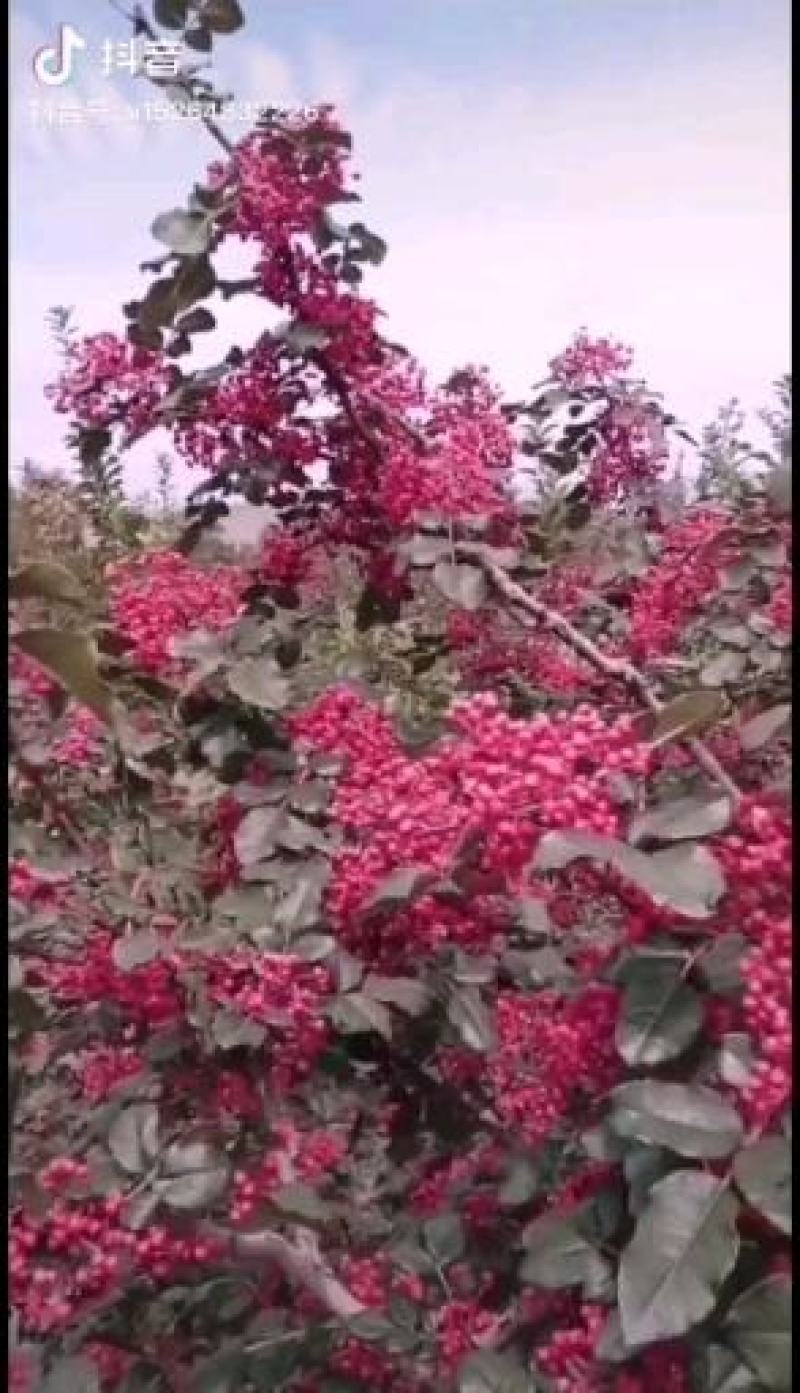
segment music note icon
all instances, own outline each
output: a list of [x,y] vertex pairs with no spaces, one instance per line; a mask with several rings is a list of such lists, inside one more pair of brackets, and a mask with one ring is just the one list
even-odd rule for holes
[[38,83],[49,86],[59,86],[69,81],[72,74],[73,55],[76,51],[86,48],[86,41],[78,31],[68,24],[61,24],[59,28],[56,44],[44,46],[35,53],[33,61],[33,69]]

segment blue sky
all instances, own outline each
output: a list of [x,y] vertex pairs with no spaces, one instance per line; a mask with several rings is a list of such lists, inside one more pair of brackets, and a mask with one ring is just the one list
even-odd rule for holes
[[[369,285],[388,312],[390,328],[439,374],[467,359],[486,362],[507,391],[517,394],[541,374],[547,359],[579,324],[632,341],[642,369],[695,427],[734,393],[751,407],[765,400],[772,379],[789,367],[789,0],[362,0],[244,0],[248,26],[218,45],[217,77],[244,101],[337,101],[354,131],[367,220],[388,237],[391,255]],[[146,230],[155,213],[180,201],[213,154],[203,133],[185,126],[92,120],[79,127],[48,128],[35,122],[31,102],[65,103],[64,88],[43,95],[32,80],[31,55],[68,21],[89,41],[69,90],[77,100],[141,101],[140,88],[123,75],[102,76],[98,55],[103,38],[125,38],[124,20],[103,0],[28,0],[11,12],[11,469],[27,454],[61,465],[63,424],[42,405],[41,389],[56,365],[42,318],[49,304],[69,302],[86,332],[119,325],[119,304],[138,290],[137,263],[154,250]],[[223,329],[246,340],[258,321],[234,303]],[[131,459],[132,480],[146,483],[155,448],[148,443]]]

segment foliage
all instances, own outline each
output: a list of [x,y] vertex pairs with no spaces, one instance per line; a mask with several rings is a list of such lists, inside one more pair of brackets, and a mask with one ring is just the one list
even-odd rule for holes
[[[70,341],[52,399],[98,467],[159,426],[200,475],[181,535],[168,548],[122,537],[87,584],[81,547],[18,557],[11,579],[10,1156],[10,1376],[14,1389],[322,1393],[624,1393],[789,1389],[791,997],[789,764],[790,542],[786,458],[766,459],[734,496],[682,500],[671,476],[676,423],[631,371],[629,351],[580,333],[527,402],[508,403],[471,367],[434,387],[408,353],[385,340],[363,283],[387,253],[384,241],[340,210],[357,201],[348,175],[350,141],[331,111],[270,111],[235,149],[207,115],[223,155],[187,203],[156,218],[156,280],[125,308],[127,333]],[[209,371],[178,367],[214,318],[205,301],[251,293],[286,319]],[[193,547],[238,496],[278,517],[254,562],[200,562]],[[157,0],[145,33],[178,33],[200,53],[243,22],[237,0]],[[254,275],[236,284],[217,279],[214,253],[237,237],[253,247]],[[198,78],[188,71],[174,99],[192,95]]]

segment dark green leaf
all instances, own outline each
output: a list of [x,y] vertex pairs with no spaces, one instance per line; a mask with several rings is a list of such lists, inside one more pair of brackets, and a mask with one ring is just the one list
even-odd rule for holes
[[730,1154],[741,1142],[742,1124],[732,1105],[720,1094],[704,1086],[642,1080],[625,1083],[612,1091],[610,1125],[619,1136],[660,1146],[684,1156],[699,1159],[720,1159]]
[[714,994],[728,995],[741,991],[743,984],[741,972],[741,962],[743,956],[750,946],[742,934],[729,933],[723,935],[714,941],[712,946],[698,960],[697,969]]
[[791,1148],[782,1136],[769,1136],[761,1139],[739,1152],[734,1161],[734,1175],[738,1186],[749,1203],[768,1219],[780,1232],[792,1236],[792,1185]]
[[772,1393],[788,1393],[791,1388],[791,1340],[792,1284],[790,1277],[772,1276],[749,1288],[731,1307],[725,1323],[725,1333],[728,1340],[762,1385]]
[[392,1018],[387,1009],[377,1001],[363,993],[353,992],[336,999],[330,1010],[331,1018],[336,1029],[344,1034],[368,1033],[374,1031],[388,1040],[392,1034]]
[[422,1231],[425,1247],[438,1268],[445,1268],[462,1257],[466,1246],[466,1235],[462,1221],[457,1214],[448,1212],[437,1215],[424,1223]]
[[234,836],[234,848],[239,862],[245,866],[258,862],[273,855],[278,845],[280,833],[285,817],[281,809],[263,808],[254,808],[247,813],[239,825]]
[[648,715],[643,722],[643,737],[655,744],[692,735],[716,721],[725,710],[725,702],[719,693],[705,690],[697,690],[680,695],[666,704],[658,714]]
[[90,1360],[78,1356],[58,1359],[52,1367],[39,1387],[39,1393],[99,1393],[100,1383],[96,1365]]
[[406,1015],[414,1016],[419,1015],[424,1011],[430,1000],[430,993],[424,985],[415,979],[399,977],[393,978],[381,976],[377,974],[369,974],[363,981],[362,990],[365,994],[383,1003],[394,1007]]
[[161,948],[161,942],[157,934],[150,930],[144,929],[114,941],[112,956],[115,963],[121,970],[127,972],[146,964],[159,955]]
[[749,1083],[756,1062],[756,1058],[750,1037],[743,1033],[732,1032],[724,1035],[719,1049],[718,1064],[720,1078],[726,1083],[737,1089],[742,1089]]
[[207,250],[210,239],[210,226],[208,217],[204,214],[187,212],[181,209],[175,208],[158,216],[153,222],[151,230],[153,236],[179,255],[194,256],[203,254]]
[[366,915],[371,915],[377,911],[389,911],[409,905],[426,893],[437,879],[434,873],[423,867],[410,866],[401,868],[394,872],[378,885],[368,900],[362,912]]
[[729,825],[731,813],[731,804],[728,798],[687,797],[676,799],[635,817],[630,829],[629,840],[635,845],[646,840],[668,842],[688,840],[721,832]]
[[701,1393],[763,1393],[763,1388],[756,1383],[750,1370],[740,1362],[736,1354],[724,1346],[712,1344],[703,1349],[698,1356],[695,1368]]
[[245,658],[230,669],[227,675],[227,685],[233,693],[248,704],[272,711],[279,711],[285,707],[289,699],[290,689],[288,681],[282,676],[280,668],[271,658]]
[[782,703],[760,713],[742,726],[739,732],[739,737],[744,750],[750,752],[760,748],[788,725],[791,719],[792,709],[790,704]]
[[213,39],[210,31],[202,26],[196,26],[186,30],[184,37],[184,41],[186,45],[196,51],[204,53],[209,53],[212,49]]
[[458,1393],[536,1393],[541,1385],[536,1378],[508,1355],[490,1351],[482,1351],[470,1355],[460,1370],[458,1377]]
[[187,0],[154,0],[154,17],[157,23],[167,28],[176,29],[182,28],[186,21],[187,15]]
[[11,601],[32,598],[59,601],[80,605],[88,599],[84,588],[73,574],[67,568],[56,562],[39,561],[31,563],[15,571],[9,576],[8,587],[8,596]]
[[464,987],[452,992],[448,1002],[447,1015],[450,1022],[458,1032],[463,1042],[468,1048],[477,1052],[486,1052],[494,1049],[495,1037],[490,1012],[483,1002],[477,989]]
[[47,628],[38,628],[21,631],[14,636],[13,642],[20,650],[40,664],[79,702],[88,707],[107,724],[112,724],[114,717],[114,702],[111,690],[99,675],[96,647],[88,635]]
[[179,331],[185,334],[192,334],[200,332],[208,332],[216,328],[216,321],[214,316],[205,306],[198,306],[180,318],[176,326]]
[[704,687],[717,688],[738,680],[747,666],[747,658],[745,654],[732,650],[727,650],[720,654],[703,667],[700,676],[700,681]]
[[554,1214],[546,1214],[526,1228],[523,1238],[525,1251],[519,1272],[521,1281],[549,1290],[588,1284],[592,1286],[607,1276],[607,1265],[595,1246],[578,1228],[573,1218]]
[[644,954],[629,965],[615,1036],[616,1047],[623,1059],[633,1068],[650,1067],[661,1064],[680,1055],[694,1042],[702,1025],[703,1013],[699,997],[683,980],[682,964],[672,961],[655,959]]
[[219,1351],[196,1367],[192,1372],[189,1383],[190,1393],[234,1393],[242,1384],[246,1368],[246,1359],[239,1345],[233,1348]]
[[140,1174],[151,1167],[158,1152],[158,1109],[152,1103],[137,1103],[123,1109],[114,1120],[109,1130],[108,1145],[114,1159],[122,1169],[133,1175]]
[[208,1208],[222,1196],[227,1186],[229,1175],[229,1163],[207,1142],[198,1141],[186,1143],[174,1143],[167,1149],[163,1161],[163,1168],[167,1178],[159,1181],[157,1187],[159,1195],[170,1208],[183,1212],[194,1212]]
[[507,1175],[498,1191],[498,1200],[504,1207],[513,1208],[526,1204],[535,1196],[539,1188],[541,1172],[540,1167],[527,1157],[519,1157],[511,1162]]
[[619,1272],[619,1306],[624,1343],[632,1349],[660,1341],[678,1338],[705,1319],[714,1308],[720,1287],[734,1267],[740,1250],[736,1224],[738,1205],[725,1182],[698,1171],[680,1170],[659,1181],[651,1190],[649,1203],[639,1218],[633,1238],[623,1251]]
[[718,863],[706,849],[693,843],[670,848],[648,855],[622,843],[590,833],[551,831],[541,838],[533,862],[533,869],[540,872],[561,869],[576,859],[589,858],[608,865],[648,894],[655,904],[678,912],[690,918],[708,918],[725,890],[725,881]]
[[238,0],[202,0],[200,15],[203,24],[213,32],[223,34],[230,34],[241,28],[244,23],[244,16]]

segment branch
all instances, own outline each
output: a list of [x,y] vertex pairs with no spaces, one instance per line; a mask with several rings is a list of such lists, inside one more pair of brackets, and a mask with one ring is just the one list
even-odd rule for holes
[[212,1224],[203,1225],[204,1236],[222,1243],[232,1259],[259,1265],[265,1262],[275,1262],[290,1281],[312,1293],[330,1314],[345,1320],[354,1318],[366,1309],[351,1293],[325,1263],[314,1243],[297,1247],[280,1234],[267,1230],[243,1234],[236,1234]]
[[[647,678],[630,662],[606,656],[593,642],[578,630],[562,615],[535,598],[510,578],[502,568],[487,558],[480,547],[473,544],[459,543],[458,551],[477,560],[494,587],[513,605],[535,616],[542,624],[582,656],[597,670],[612,679],[620,681],[635,692],[647,709],[658,714],[664,705],[652,688]],[[700,767],[737,802],[742,798],[742,791],[701,739],[689,737],[685,740]]]

